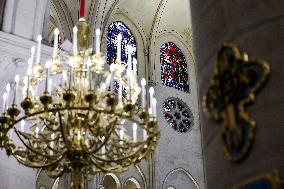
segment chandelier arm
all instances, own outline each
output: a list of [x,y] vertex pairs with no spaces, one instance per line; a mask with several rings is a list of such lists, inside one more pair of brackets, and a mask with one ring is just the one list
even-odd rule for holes
[[[26,144],[26,143],[23,139],[21,135],[17,129],[15,127],[14,129],[16,134],[20,140],[26,148],[34,153],[44,157],[45,155],[38,151],[32,147],[31,146],[31,145]],[[30,144],[30,140],[28,140],[29,142]]]
[[65,136],[66,133],[63,126],[61,117],[61,113],[62,112],[58,111],[59,119],[60,128],[62,137],[64,142],[65,143],[67,148],[69,151],[73,149],[71,147],[68,140],[67,139],[66,134]]
[[28,167],[33,168],[43,168],[48,167],[52,165],[57,163],[62,160],[65,155],[66,151],[65,151],[55,160],[50,162],[50,163],[43,165],[38,164],[40,163],[31,162],[26,160],[22,157],[18,155],[15,154],[14,156],[18,162]]
[[107,135],[103,143],[96,149],[90,152],[89,154],[93,154],[96,153],[106,144],[110,137],[112,132],[115,130],[115,126],[116,124],[115,123],[117,122],[117,118],[111,123],[109,124],[112,124],[111,128],[107,134]]

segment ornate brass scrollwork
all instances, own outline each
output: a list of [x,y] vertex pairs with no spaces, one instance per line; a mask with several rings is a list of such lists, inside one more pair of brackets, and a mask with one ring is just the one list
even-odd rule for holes
[[204,107],[206,112],[215,120],[222,123],[224,129],[221,137],[224,153],[231,161],[236,162],[240,161],[247,155],[255,137],[256,123],[248,114],[245,107],[255,101],[255,94],[263,85],[269,76],[270,70],[269,66],[266,62],[257,60],[249,60],[247,54],[242,54],[237,47],[231,44],[224,44],[218,53],[217,62],[214,72],[214,75],[210,83],[210,86],[204,98]]

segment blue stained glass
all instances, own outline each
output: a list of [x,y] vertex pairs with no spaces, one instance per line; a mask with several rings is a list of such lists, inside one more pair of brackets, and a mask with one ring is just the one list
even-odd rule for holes
[[[117,55],[117,48],[116,43],[118,34],[122,33],[121,58],[122,64],[127,64],[127,58],[128,60],[126,46],[129,45],[130,45],[135,48],[136,48],[136,41],[133,34],[132,33],[129,29],[123,22],[119,21],[111,23],[108,29],[107,42],[107,63],[110,64],[115,63]],[[136,52],[132,54],[132,58],[136,58],[137,60],[137,52]]]
[[160,51],[161,74],[161,79],[163,84],[167,86],[172,87],[185,92],[189,92],[188,73],[188,71],[186,59],[184,55],[180,49],[172,42],[167,42],[161,46]]

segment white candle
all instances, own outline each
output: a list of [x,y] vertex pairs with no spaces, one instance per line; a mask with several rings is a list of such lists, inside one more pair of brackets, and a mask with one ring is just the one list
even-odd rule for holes
[[[52,132],[51,137],[50,148],[53,149],[54,147],[54,141],[53,141],[55,138],[55,134],[53,133]],[[50,155],[53,155],[53,150],[50,150]]]
[[135,123],[133,123],[133,141],[134,143],[137,142],[137,124]]
[[143,133],[143,139],[144,141],[147,140],[148,137],[147,132],[144,128]]
[[110,81],[110,89],[112,93],[114,90],[114,84],[113,86],[114,78],[115,68],[115,64],[111,64],[110,67],[111,74]]
[[156,98],[153,98],[152,102],[152,106],[153,116],[156,117],[157,115],[156,108],[157,102]]
[[32,74],[32,71],[30,67],[27,71],[27,75],[28,77],[27,81],[28,79],[27,83],[28,81],[27,86],[27,91],[25,92],[27,92],[26,96],[27,98],[29,94],[30,84],[30,78]]
[[18,74],[15,76],[15,83],[14,92],[14,96],[13,103],[16,104],[16,100],[19,83],[20,77]]
[[48,85],[49,77],[49,69],[51,65],[51,62],[49,61],[47,61],[45,65],[46,71],[46,77],[45,88],[45,92],[49,92],[48,87],[49,83]]
[[39,136],[39,127],[36,127],[35,132],[35,137],[38,138]]
[[146,108],[146,82],[145,78],[142,78],[141,83],[142,89],[141,93],[142,92],[141,96],[142,94],[142,107],[143,109]]
[[100,41],[100,37],[101,33],[100,29],[97,29],[96,32],[96,54],[98,55],[100,52],[100,44],[101,46]]
[[[104,155],[106,151],[105,146],[104,144],[101,149],[101,153]],[[103,135],[102,139],[102,143],[106,142],[105,141],[105,137]]]
[[63,87],[66,87],[67,85],[67,70],[63,70],[62,73],[62,79],[63,79],[62,83]]
[[152,115],[153,113],[152,108],[149,108],[148,111],[149,115]]
[[117,56],[116,61],[119,63],[121,63],[121,49],[122,43],[121,45],[122,41],[122,34],[118,34],[117,39]]
[[9,102],[10,92],[11,87],[9,82],[6,86],[7,97],[7,101],[6,102],[7,106],[9,106]]
[[69,76],[69,89],[71,89],[72,85],[72,78],[73,70],[74,62],[75,61],[71,60],[69,62],[69,69],[70,67],[69,73],[70,71]]
[[137,82],[137,59],[133,58],[133,72],[134,82]]
[[91,70],[92,62],[90,58],[90,56],[87,61],[88,73],[89,87],[90,92],[92,89],[92,71]]
[[151,86],[149,90],[150,98],[150,106],[148,107],[152,108],[152,103],[154,92],[154,88],[152,87]]
[[127,71],[128,81],[128,96],[127,94],[128,100],[132,101],[131,100],[131,97],[132,93],[131,95],[132,89],[132,72],[129,68]]
[[41,49],[41,45],[42,37],[40,34],[37,39],[38,43],[37,50],[37,56],[36,63],[39,63],[40,61]]
[[59,29],[57,27],[54,31],[54,46],[53,55],[54,57],[57,56],[58,44]]
[[77,51],[77,35],[78,29],[75,25],[73,28],[73,53],[76,53]]
[[31,49],[31,59],[30,57],[31,61],[31,64],[33,64],[34,60],[35,50],[35,46],[32,46]]
[[120,136],[120,141],[121,139],[120,143],[122,144],[123,143],[124,135],[124,131],[125,130],[121,129],[119,134]]
[[119,105],[122,105],[122,98],[123,86],[123,82],[121,77],[119,80],[119,90],[118,95]]
[[52,91],[52,80],[51,77],[48,81],[48,91],[50,95]]
[[6,103],[7,97],[7,93],[6,91],[3,95],[3,113],[5,113],[6,109]]
[[25,125],[25,121],[23,120],[19,123],[21,123],[21,132],[24,132],[25,131],[24,127]]

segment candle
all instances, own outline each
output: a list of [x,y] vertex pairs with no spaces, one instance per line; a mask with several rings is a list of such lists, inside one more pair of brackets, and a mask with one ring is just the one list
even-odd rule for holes
[[57,27],[54,31],[54,46],[53,55],[54,57],[57,56],[58,44],[59,29]]
[[27,71],[27,77],[28,75],[27,81],[28,79],[27,83],[28,81],[27,86],[27,90],[26,93],[27,91],[26,97],[30,96],[29,95],[30,82],[30,78],[32,73],[32,71],[30,67]]
[[100,41],[100,37],[101,33],[100,29],[97,29],[96,32],[96,53],[97,55],[100,54],[100,44],[101,46]]
[[48,91],[50,95],[52,91],[52,79],[50,78],[48,82]]
[[122,105],[122,98],[123,84],[122,78],[120,78],[119,81],[119,90],[118,95],[119,105],[123,106]]
[[69,89],[71,89],[72,85],[72,74],[73,70],[74,62],[75,61],[71,60],[69,62],[69,70],[70,68],[69,73],[70,71],[69,76]]
[[7,93],[6,91],[3,95],[3,113],[5,113],[6,109],[6,103],[7,97]]
[[147,130],[145,128],[143,131],[143,139],[144,141],[147,140],[148,136],[147,134]]
[[117,39],[117,57],[116,61],[120,64],[121,64],[121,48],[122,38],[122,34],[118,34]]
[[124,135],[124,131],[125,130],[121,129],[119,134],[120,138],[120,144],[123,144]]
[[15,80],[14,95],[13,104],[16,104],[16,100],[19,83],[20,77],[18,74],[15,76]]
[[7,106],[9,106],[9,101],[10,91],[11,87],[9,82],[6,86],[7,97],[7,101],[6,102]]
[[92,88],[92,71],[91,70],[92,62],[90,58],[90,56],[87,61],[88,73],[89,85],[89,89],[91,92]]
[[115,64],[111,64],[110,69],[111,73],[110,84],[110,89],[112,93],[114,90],[114,84],[113,86],[114,78],[115,68]]
[[80,18],[84,18],[85,16],[85,0],[81,0],[80,3]]
[[137,82],[137,59],[133,58],[133,70],[134,82]]
[[23,119],[20,123],[21,123],[21,132],[24,132],[25,128],[24,130],[25,122]]
[[152,103],[154,92],[154,88],[152,87],[151,86],[149,90],[150,98],[150,108],[152,108]]
[[128,54],[127,52],[128,55],[126,56],[128,57],[127,62],[127,69],[130,70],[131,70],[132,64],[131,66],[132,62],[132,55],[133,49],[131,45],[127,45]]
[[152,108],[149,108],[148,111],[149,115],[152,115],[153,113]]
[[[101,153],[104,155],[106,151],[105,146],[104,144],[101,149]],[[102,143],[106,142],[105,141],[105,136],[103,136],[102,139]]]
[[142,95],[141,93],[142,97],[142,109],[145,109],[146,107],[146,82],[145,78],[142,78],[141,82],[142,90],[141,89]]
[[128,96],[127,94],[128,100],[132,101],[131,100],[131,96],[132,84],[132,73],[130,69],[127,70],[128,82]]
[[67,85],[67,70],[63,70],[62,73],[62,79],[63,79],[62,83],[63,87],[66,87]]
[[74,54],[77,53],[77,35],[78,29],[75,25],[73,28],[73,52]]
[[135,123],[133,123],[133,141],[134,143],[137,142],[137,124]]
[[157,116],[156,109],[157,102],[156,98],[153,98],[152,102],[152,106],[153,116],[156,117]]
[[41,48],[41,45],[42,37],[40,34],[37,39],[38,43],[37,50],[37,57],[36,62],[37,64],[40,63]]
[[48,92],[48,88],[49,74],[49,69],[51,65],[51,62],[49,61],[47,61],[45,65],[46,71],[46,77],[45,88],[45,92]]
[[35,46],[32,46],[31,49],[31,55],[30,60],[31,58],[31,64],[33,64],[34,60],[35,50]]
[[39,127],[36,127],[35,132],[35,137],[38,138],[39,136]]
[[106,90],[108,91],[110,87],[111,77],[111,75],[108,75],[106,79],[106,83],[105,81],[106,85]]
[[[54,147],[54,143],[55,135],[53,132],[51,135],[50,148],[53,149]],[[53,150],[50,150],[50,154],[52,157],[53,153]]]

